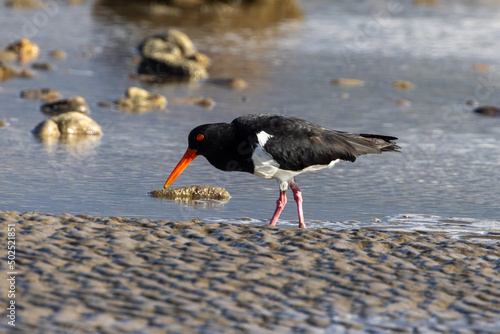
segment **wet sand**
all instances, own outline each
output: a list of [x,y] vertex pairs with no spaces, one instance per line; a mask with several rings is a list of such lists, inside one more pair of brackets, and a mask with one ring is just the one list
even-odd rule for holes
[[[415,233],[387,233],[365,230],[344,231],[308,230],[250,225],[215,224],[198,221],[174,222],[124,218],[41,214],[0,211],[2,245],[7,238],[7,224],[14,224],[16,231],[16,301],[17,309],[16,328],[29,333],[339,333],[447,333],[497,333],[500,326],[500,245],[475,243],[465,240],[454,240],[442,235]],[[1,306],[7,305],[7,280],[1,279]],[[3,275],[8,271],[5,254],[0,264]],[[9,328],[4,312],[0,328]]]

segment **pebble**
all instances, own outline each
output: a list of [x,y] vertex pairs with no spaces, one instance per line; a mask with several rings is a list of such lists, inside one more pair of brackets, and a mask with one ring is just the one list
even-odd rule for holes
[[221,78],[215,79],[216,78],[207,80],[207,83],[209,83],[221,86],[226,87],[237,90],[241,90],[247,87],[248,83],[244,80],[240,78]]
[[62,50],[57,50],[57,49],[49,52],[49,54],[52,58],[57,59],[63,59],[67,58],[67,54],[66,52]]
[[[250,333],[333,332],[365,333],[386,332],[476,332],[493,333],[500,327],[500,277],[498,263],[500,244],[485,245],[464,240],[459,241],[424,233],[401,234],[366,230],[351,231],[303,230],[251,225],[205,223],[198,221],[172,222],[134,218],[57,215],[0,211],[0,221],[15,224],[20,255],[16,270],[26,276],[16,282],[23,308],[16,320],[34,332],[67,332],[75,331],[110,333],[133,332],[240,332],[244,330]],[[452,265],[453,271],[441,270]],[[5,232],[0,230],[0,237],[5,238]]]
[[47,88],[40,88],[36,89],[28,89],[21,91],[20,97],[25,99],[32,100],[44,101],[49,102],[55,101],[60,98],[60,93],[57,91],[53,89]]
[[116,102],[117,107],[122,110],[132,112],[138,112],[138,113],[152,110],[165,109],[167,104],[167,100],[165,96],[158,94],[151,93],[144,89],[137,87],[129,87],[125,93],[125,97],[118,99]]
[[19,9],[32,9],[30,10],[37,9],[44,9],[46,5],[43,1],[39,0],[8,0],[5,5],[8,7]]
[[18,61],[23,62],[27,62],[32,60],[38,57],[40,50],[39,46],[29,40],[29,39],[23,38],[6,47],[6,51],[13,52],[16,56]]
[[53,116],[72,111],[79,112],[85,114],[89,114],[89,107],[86,101],[83,97],[77,96],[75,97],[71,97],[67,99],[50,102],[46,103],[41,106],[41,112],[47,115]]
[[347,78],[339,78],[337,79],[333,79],[329,82],[333,85],[347,86],[352,87],[363,86],[365,85],[365,81],[363,80]]
[[16,76],[18,76],[18,74],[17,70],[12,67],[4,65],[0,63],[0,81],[6,81],[11,79]]
[[188,98],[173,98],[169,99],[170,104],[171,103],[188,104],[195,104],[203,107],[209,109],[213,109],[216,103],[215,102],[212,98],[204,97],[190,97]]
[[481,115],[491,117],[500,117],[500,108],[493,106],[480,106],[473,110],[473,112],[474,112]]
[[392,83],[392,87],[395,89],[400,90],[412,90],[416,87],[415,86],[412,82],[405,80],[397,80]]
[[44,71],[50,71],[54,70],[55,66],[52,64],[45,62],[36,62],[38,63],[34,63],[31,65],[33,69]]

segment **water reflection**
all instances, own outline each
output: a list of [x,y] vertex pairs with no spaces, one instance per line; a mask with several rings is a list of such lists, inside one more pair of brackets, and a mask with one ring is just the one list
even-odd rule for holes
[[96,2],[92,12],[96,18],[112,22],[123,21],[147,24],[149,28],[153,27],[178,26],[199,28],[210,23],[212,33],[217,31],[221,33],[244,29],[263,30],[280,22],[291,19],[300,19],[304,16],[301,8],[295,0],[269,1],[259,1],[241,5],[225,4],[218,1],[208,5],[194,5],[188,1],[169,1],[170,5],[162,4],[156,1],[137,1],[104,0]]
[[[209,72],[210,77],[240,77],[244,79],[251,74],[265,75],[273,64],[267,64],[262,61],[264,55],[277,51],[280,41],[298,32],[298,23],[303,23],[303,11],[295,0],[259,2],[249,5],[234,6],[224,5],[204,7],[204,9],[193,9],[179,8],[174,11],[157,10],[161,5],[154,5],[150,2],[103,0],[95,3],[92,9],[92,15],[97,24],[94,28],[96,34],[107,35],[108,45],[113,51],[113,55],[128,56],[127,52],[136,48],[140,41],[150,35],[165,31],[169,28],[177,28],[189,36],[200,52],[207,53],[213,62]],[[112,63],[117,62],[114,56],[103,60]],[[279,55],[275,59],[279,63]]]

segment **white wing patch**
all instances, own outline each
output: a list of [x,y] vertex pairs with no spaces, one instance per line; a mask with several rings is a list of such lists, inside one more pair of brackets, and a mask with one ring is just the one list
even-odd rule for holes
[[292,171],[280,169],[278,164],[269,153],[265,151],[264,146],[272,136],[264,131],[260,131],[257,135],[258,144],[252,155],[252,159],[254,163],[254,175],[264,178],[276,178],[280,184],[280,189],[283,191],[288,188],[288,182],[292,180],[297,175],[303,172],[314,171],[326,168],[332,168],[339,160],[339,159],[331,161],[328,165],[317,165],[311,166],[299,171]]
[[273,137],[273,135],[271,135],[265,132],[266,131],[262,131],[258,133],[257,132],[257,137],[259,145],[263,148],[269,139]]

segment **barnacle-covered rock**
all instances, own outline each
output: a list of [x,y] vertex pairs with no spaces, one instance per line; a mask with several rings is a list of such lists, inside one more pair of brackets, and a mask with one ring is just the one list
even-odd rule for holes
[[155,198],[159,198],[184,201],[207,200],[214,200],[227,202],[229,200],[230,196],[229,192],[223,188],[220,187],[204,186],[195,185],[193,186],[177,188],[171,188],[151,191],[149,195]]

